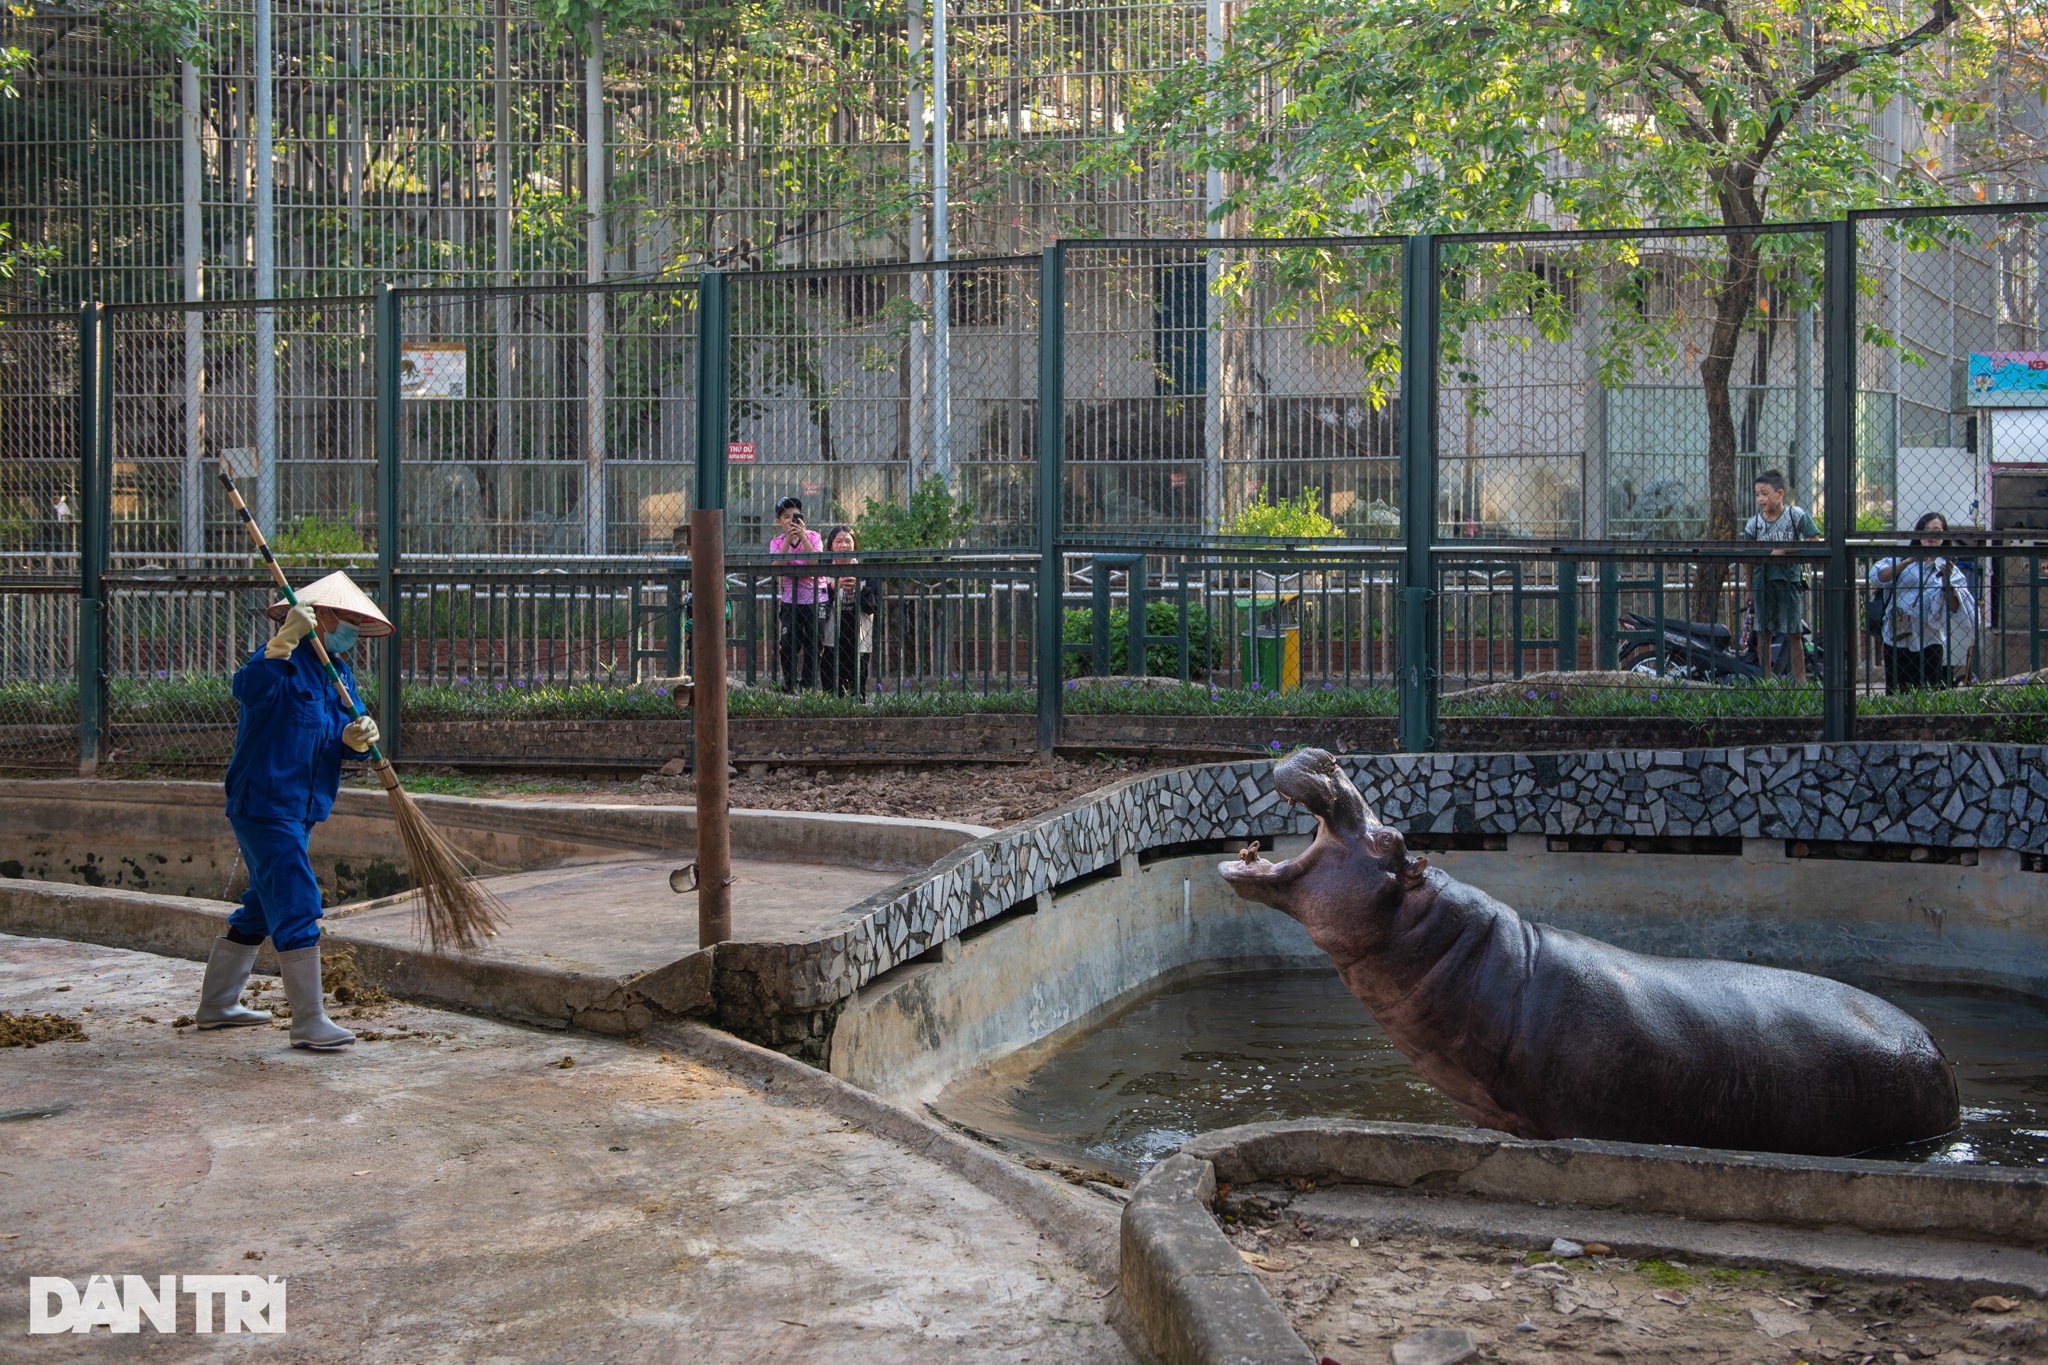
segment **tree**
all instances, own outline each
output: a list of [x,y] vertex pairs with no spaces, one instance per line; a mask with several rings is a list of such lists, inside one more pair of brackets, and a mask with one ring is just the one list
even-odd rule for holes
[[[1137,159],[1160,153],[1225,173],[1232,188],[1223,206],[1235,230],[1263,236],[1570,227],[1717,226],[1734,230],[1702,278],[1709,307],[1699,371],[1708,413],[1709,537],[1727,540],[1737,532],[1736,421],[1731,393],[1738,340],[1756,322],[1760,287],[1772,276],[1793,292],[1817,275],[1814,243],[1742,232],[1767,222],[1816,219],[1865,205],[1947,201],[1943,165],[1926,149],[1893,174],[1871,148],[1871,115],[1899,100],[1935,140],[1969,119],[1995,26],[1956,0],[1777,0],[1252,0],[1235,23],[1220,62],[1184,64],[1161,81],[1138,110],[1121,154]],[[1459,329],[1516,311],[1543,332],[1560,325],[1565,288],[1557,275],[1469,250],[1446,285],[1445,362],[1454,368]],[[1633,353],[1669,351],[1672,339],[1642,305],[1642,253],[1629,242],[1577,246],[1570,269],[1604,273],[1601,380],[1625,381]],[[1390,317],[1364,312],[1356,325],[1386,330]]]

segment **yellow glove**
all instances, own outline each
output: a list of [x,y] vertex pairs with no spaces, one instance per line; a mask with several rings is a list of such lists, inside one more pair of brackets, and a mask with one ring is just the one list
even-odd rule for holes
[[379,741],[380,733],[374,720],[366,715],[353,721],[343,729],[341,737],[344,744],[357,753],[365,752]]
[[272,660],[287,660],[299,642],[316,628],[316,619],[312,607],[300,605],[290,610],[277,631],[264,647],[264,658]]

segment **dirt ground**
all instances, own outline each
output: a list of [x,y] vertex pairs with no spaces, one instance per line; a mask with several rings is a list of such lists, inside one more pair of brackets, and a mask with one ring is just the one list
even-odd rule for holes
[[[0,935],[0,1013],[73,1020],[71,1036],[0,1049],[0,1304],[0,1358],[209,1361],[254,1355],[296,1362],[540,1361],[947,1362],[1119,1365],[1130,1357],[1104,1320],[1109,1301],[1018,1214],[939,1164],[814,1107],[776,1101],[706,1066],[619,1040],[557,1034],[402,1004],[329,1007],[361,1041],[331,1056],[290,1049],[283,1024],[206,1033],[177,1025],[197,998],[201,964],[76,943]],[[25,1336],[29,1276],[242,1274],[283,1276],[289,1287],[287,1337],[196,1335],[191,1300],[182,1300],[179,1334]],[[276,1009],[275,983],[259,977],[251,1002]]]
[[[1094,757],[1083,761],[1061,758],[1036,763],[884,768],[751,766],[731,780],[731,802],[737,808],[827,812],[944,820],[999,828],[1050,811],[1094,790],[1142,772],[1183,765],[1182,761]],[[684,805],[694,800],[695,785],[692,776],[664,777],[655,772],[627,781],[592,781],[523,777],[471,777],[432,772],[406,780],[417,790],[518,800],[575,800]]]
[[1845,1361],[1846,1365],[1906,1365],[1926,1359],[1958,1365],[2048,1361],[2048,1315],[2039,1301],[1984,1302],[1968,1291],[1944,1286],[1875,1283],[1665,1260],[1583,1256],[1561,1261],[1512,1249],[1395,1236],[1354,1246],[1301,1223],[1232,1230],[1232,1239],[1310,1346],[1335,1365],[1384,1365],[1398,1342],[1427,1328],[1464,1328],[1474,1335],[1482,1361],[1601,1365],[1617,1359],[1739,1365]]

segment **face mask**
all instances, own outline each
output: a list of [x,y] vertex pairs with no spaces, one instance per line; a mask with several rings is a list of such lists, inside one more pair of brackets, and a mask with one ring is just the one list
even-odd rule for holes
[[344,621],[326,636],[327,648],[330,654],[348,652],[359,639],[359,629],[355,623]]

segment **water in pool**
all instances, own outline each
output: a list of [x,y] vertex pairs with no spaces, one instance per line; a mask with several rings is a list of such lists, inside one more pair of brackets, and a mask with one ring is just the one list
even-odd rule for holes
[[[1417,1075],[1332,972],[1303,972],[1199,981],[1153,994],[1049,1054],[997,1064],[957,1081],[938,1100],[939,1111],[970,1126],[994,1131],[1034,1148],[1133,1177],[1198,1133],[1249,1122],[1310,1117],[1337,1117],[1471,1126],[1449,1101]],[[1902,1160],[2048,1166],[2048,1010],[2030,1003],[1923,988],[1880,985],[1874,990],[1924,1022],[1957,1067],[1963,1105],[1961,1131],[1938,1140],[1867,1155]]]

